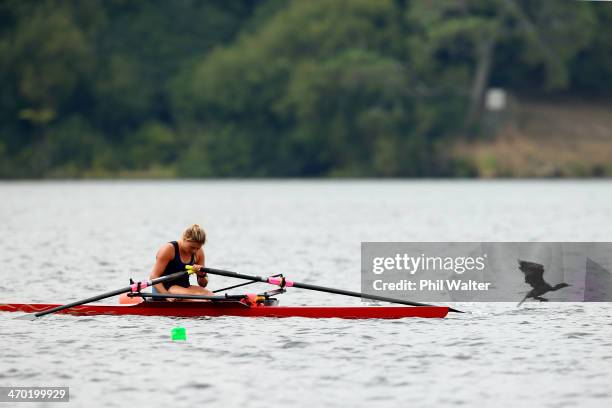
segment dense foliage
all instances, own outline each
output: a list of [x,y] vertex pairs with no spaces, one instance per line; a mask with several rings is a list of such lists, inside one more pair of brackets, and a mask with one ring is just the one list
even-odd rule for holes
[[606,94],[612,90],[612,3],[514,0],[309,0],[177,1],[155,0],[4,0],[0,4],[0,177],[219,176],[251,177],[302,176],[432,176],[461,174],[460,164],[443,159],[444,146],[463,129],[477,128],[484,90],[490,86],[541,94],[564,92]]

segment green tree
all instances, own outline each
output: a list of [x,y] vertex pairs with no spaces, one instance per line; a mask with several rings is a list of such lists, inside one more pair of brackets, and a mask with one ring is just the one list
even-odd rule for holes
[[[197,122],[206,128],[207,149],[218,151],[235,148],[235,157],[255,174],[306,175],[344,174],[359,175],[373,174],[388,175],[414,174],[417,163],[402,158],[419,156],[407,149],[416,144],[406,140],[419,137],[411,120],[411,104],[407,96],[410,86],[402,59],[405,51],[400,33],[402,28],[396,3],[389,1],[295,1],[267,19],[265,24],[245,34],[233,45],[213,51],[202,62],[183,72],[176,80],[174,98],[175,116],[181,122]],[[215,141],[223,142],[228,147],[214,147]]]
[[408,19],[417,28],[418,35],[411,38],[411,46],[419,57],[416,61],[421,67],[420,72],[425,73],[429,67],[431,74],[422,76],[425,82],[434,82],[445,87],[469,94],[469,105],[465,120],[466,124],[471,124],[477,119],[485,90],[489,86],[492,70],[512,71],[513,67],[495,65],[495,49],[505,48],[504,52],[510,52],[511,61],[520,61],[528,67],[542,68],[543,75],[538,79],[542,82],[535,85],[546,91],[567,88],[569,78],[568,63],[589,41],[592,33],[594,18],[591,7],[585,3],[551,1],[547,2],[536,2],[512,0],[474,0],[467,2],[459,2],[451,0],[443,0],[435,2],[411,2],[407,15]]

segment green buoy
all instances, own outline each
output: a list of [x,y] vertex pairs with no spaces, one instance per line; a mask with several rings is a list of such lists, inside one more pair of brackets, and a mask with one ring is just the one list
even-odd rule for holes
[[172,341],[186,341],[186,329],[183,327],[174,327],[171,332],[171,335]]

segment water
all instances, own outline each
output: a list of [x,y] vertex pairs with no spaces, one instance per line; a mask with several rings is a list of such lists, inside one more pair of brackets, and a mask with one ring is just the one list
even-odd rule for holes
[[[395,321],[217,318],[188,319],[123,316],[74,317],[57,315],[33,321],[15,319],[16,314],[0,313],[0,386],[70,386],[71,406],[118,406],[148,404],[155,406],[314,406],[476,406],[603,407],[612,404],[612,305],[606,304],[531,303],[518,310],[511,303],[454,304],[472,313],[440,319],[406,319]],[[603,182],[292,181],[152,182],[29,182],[0,184],[0,288],[3,302],[67,302],[126,285],[127,279],[147,277],[160,244],[178,238],[186,224],[201,223],[208,231],[207,265],[262,276],[282,272],[296,280],[355,290],[360,289],[359,262],[360,241],[610,241],[609,216],[612,212],[612,182]],[[360,300],[294,289],[281,297],[282,304],[358,305]],[[175,325],[187,328],[187,342],[170,342],[170,332]],[[226,278],[212,277],[212,287],[231,283]]]

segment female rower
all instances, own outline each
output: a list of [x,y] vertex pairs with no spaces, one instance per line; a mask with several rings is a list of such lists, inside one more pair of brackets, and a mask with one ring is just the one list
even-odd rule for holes
[[[185,265],[192,265],[197,271],[197,279],[198,285],[191,285],[187,274],[177,279],[157,284],[153,286],[153,293],[165,295],[170,294],[195,295],[212,295],[213,293],[206,288],[208,281],[206,273],[199,271],[205,266],[205,256],[202,248],[206,240],[206,233],[198,224],[194,224],[185,229],[182,235],[182,239],[164,244],[158,251],[155,264],[149,278],[154,279],[185,270]],[[165,300],[172,301],[178,300],[175,298],[168,298]]]

